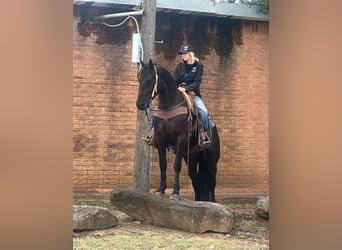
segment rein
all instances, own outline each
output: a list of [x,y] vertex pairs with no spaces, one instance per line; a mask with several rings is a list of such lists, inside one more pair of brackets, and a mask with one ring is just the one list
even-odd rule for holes
[[147,121],[151,121],[151,120],[153,116],[150,117],[148,113],[147,109],[145,109],[145,113],[147,118]]

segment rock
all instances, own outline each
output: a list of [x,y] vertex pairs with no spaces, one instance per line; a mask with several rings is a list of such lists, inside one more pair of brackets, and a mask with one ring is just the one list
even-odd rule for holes
[[258,197],[258,199],[256,205],[256,211],[255,213],[259,216],[265,219],[268,219],[269,217],[269,196],[264,196],[262,197]]
[[81,205],[73,205],[73,231],[89,230],[93,230],[109,228],[118,225],[118,220],[108,209],[101,207],[97,206]]
[[224,206],[220,204],[208,202],[203,202],[181,199],[182,200],[170,199],[164,196],[159,196],[154,194],[129,190],[113,190],[110,195],[110,199],[113,205],[128,214],[132,219],[151,224],[157,226],[181,230],[189,232],[200,233],[208,231],[223,233],[229,233],[232,229],[234,216],[232,212]]

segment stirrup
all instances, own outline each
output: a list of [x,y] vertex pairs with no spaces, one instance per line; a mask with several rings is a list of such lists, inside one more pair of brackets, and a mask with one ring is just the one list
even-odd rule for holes
[[206,140],[200,139],[200,146],[203,148],[207,148],[211,145],[211,141],[210,140]]
[[206,138],[202,138],[202,137],[200,134],[199,137],[200,137],[199,144],[202,148],[208,148],[211,144],[211,139],[210,141],[209,137],[205,131],[204,133],[204,137]]
[[153,141],[154,133],[153,128],[147,135],[142,137],[142,139],[147,145],[152,146],[153,146]]
[[204,148],[206,148],[210,146],[211,145],[211,141],[209,140],[203,141],[205,140],[200,140],[200,146]]

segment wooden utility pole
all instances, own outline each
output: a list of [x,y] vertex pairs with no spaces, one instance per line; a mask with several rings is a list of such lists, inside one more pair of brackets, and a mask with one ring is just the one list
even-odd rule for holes
[[[150,179],[151,157],[151,147],[146,144],[141,138],[143,136],[147,134],[150,129],[150,122],[148,121],[144,111],[137,110],[137,123],[136,146],[135,154],[134,177],[134,190],[140,191],[149,192],[150,186]],[[141,32],[142,43],[143,49],[143,60],[146,64],[149,59],[155,60],[154,59],[155,27],[156,15],[156,0],[143,0],[143,5],[144,13],[142,17]]]

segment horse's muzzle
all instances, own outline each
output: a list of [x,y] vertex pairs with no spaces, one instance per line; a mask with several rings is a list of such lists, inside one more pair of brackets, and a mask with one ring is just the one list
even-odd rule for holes
[[138,103],[137,101],[136,105],[139,110],[146,110],[147,109],[147,105],[143,103]]

